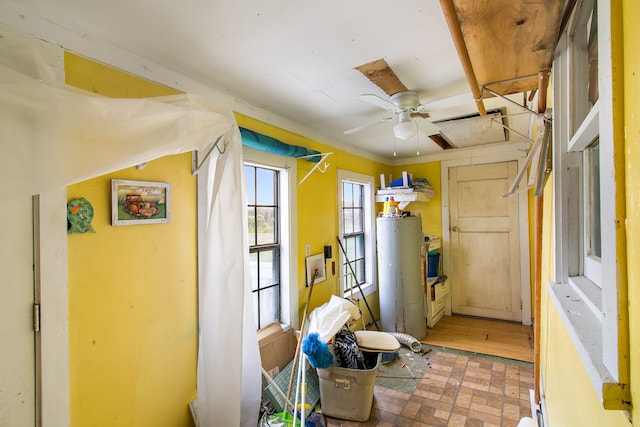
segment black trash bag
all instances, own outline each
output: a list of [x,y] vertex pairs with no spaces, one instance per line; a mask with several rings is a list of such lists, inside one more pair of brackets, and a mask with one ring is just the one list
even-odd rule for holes
[[345,325],[335,336],[333,342],[333,351],[334,353],[336,366],[351,369],[365,369],[365,359],[362,351],[358,347],[355,333],[349,330]]

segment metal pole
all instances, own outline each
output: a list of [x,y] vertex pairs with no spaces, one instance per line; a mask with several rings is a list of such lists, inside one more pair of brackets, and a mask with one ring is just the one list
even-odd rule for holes
[[337,240],[347,263],[349,267],[364,301],[367,308],[377,329],[379,330],[379,328],[374,315],[370,307],[362,290],[357,276],[354,271],[350,261],[343,246],[339,237],[337,236]]

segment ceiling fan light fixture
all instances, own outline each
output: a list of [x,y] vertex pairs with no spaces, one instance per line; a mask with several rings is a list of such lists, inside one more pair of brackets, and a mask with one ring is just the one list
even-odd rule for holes
[[398,119],[398,123],[393,126],[393,132],[395,137],[401,139],[406,140],[413,137],[417,134],[417,125],[410,116],[409,112],[400,112]]

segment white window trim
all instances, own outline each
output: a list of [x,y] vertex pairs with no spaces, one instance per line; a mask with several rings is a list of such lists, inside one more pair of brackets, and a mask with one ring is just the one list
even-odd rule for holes
[[365,185],[365,190],[363,193],[364,212],[365,256],[367,261],[365,264],[365,282],[360,284],[360,289],[355,288],[345,294],[341,280],[348,272],[344,270],[344,255],[341,249],[338,255],[340,294],[345,297],[352,297],[357,299],[368,296],[377,290],[377,274],[375,215],[375,185],[373,176],[358,173],[341,169],[337,169],[337,183],[338,205],[339,209],[338,216],[339,236],[344,236],[344,228],[342,216],[343,184],[343,180]]
[[279,207],[280,223],[290,225],[286,227],[280,227],[280,249],[281,269],[280,273],[281,299],[281,323],[289,325],[298,325],[298,308],[297,304],[298,298],[297,276],[298,272],[297,263],[297,213],[297,158],[282,156],[246,147],[243,147],[243,158],[244,162],[263,167],[278,169],[280,173],[280,193]]
[[603,400],[603,386],[608,383],[620,383],[619,373],[618,292],[616,269],[617,251],[614,209],[601,209],[602,251],[599,274],[592,276],[599,284],[581,275],[586,267],[583,263],[576,270],[576,264],[582,262],[584,247],[584,218],[578,224],[570,223],[569,210],[576,206],[583,206],[583,196],[574,191],[582,182],[581,166],[571,152],[582,151],[596,136],[600,135],[600,180],[601,192],[601,206],[615,206],[616,187],[614,178],[612,76],[611,47],[611,13],[609,1],[600,1],[598,5],[599,96],[597,102],[565,147],[570,133],[570,47],[567,32],[563,33],[557,47],[553,73],[554,89],[554,210],[555,264],[553,282],[549,283],[549,292],[564,322],[599,397]]

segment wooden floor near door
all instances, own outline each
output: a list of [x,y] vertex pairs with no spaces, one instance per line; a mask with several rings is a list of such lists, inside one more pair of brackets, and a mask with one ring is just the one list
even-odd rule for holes
[[510,322],[484,319],[462,316],[444,316],[432,329],[428,329],[426,337],[420,341],[426,344],[467,351],[533,363],[533,327]]

